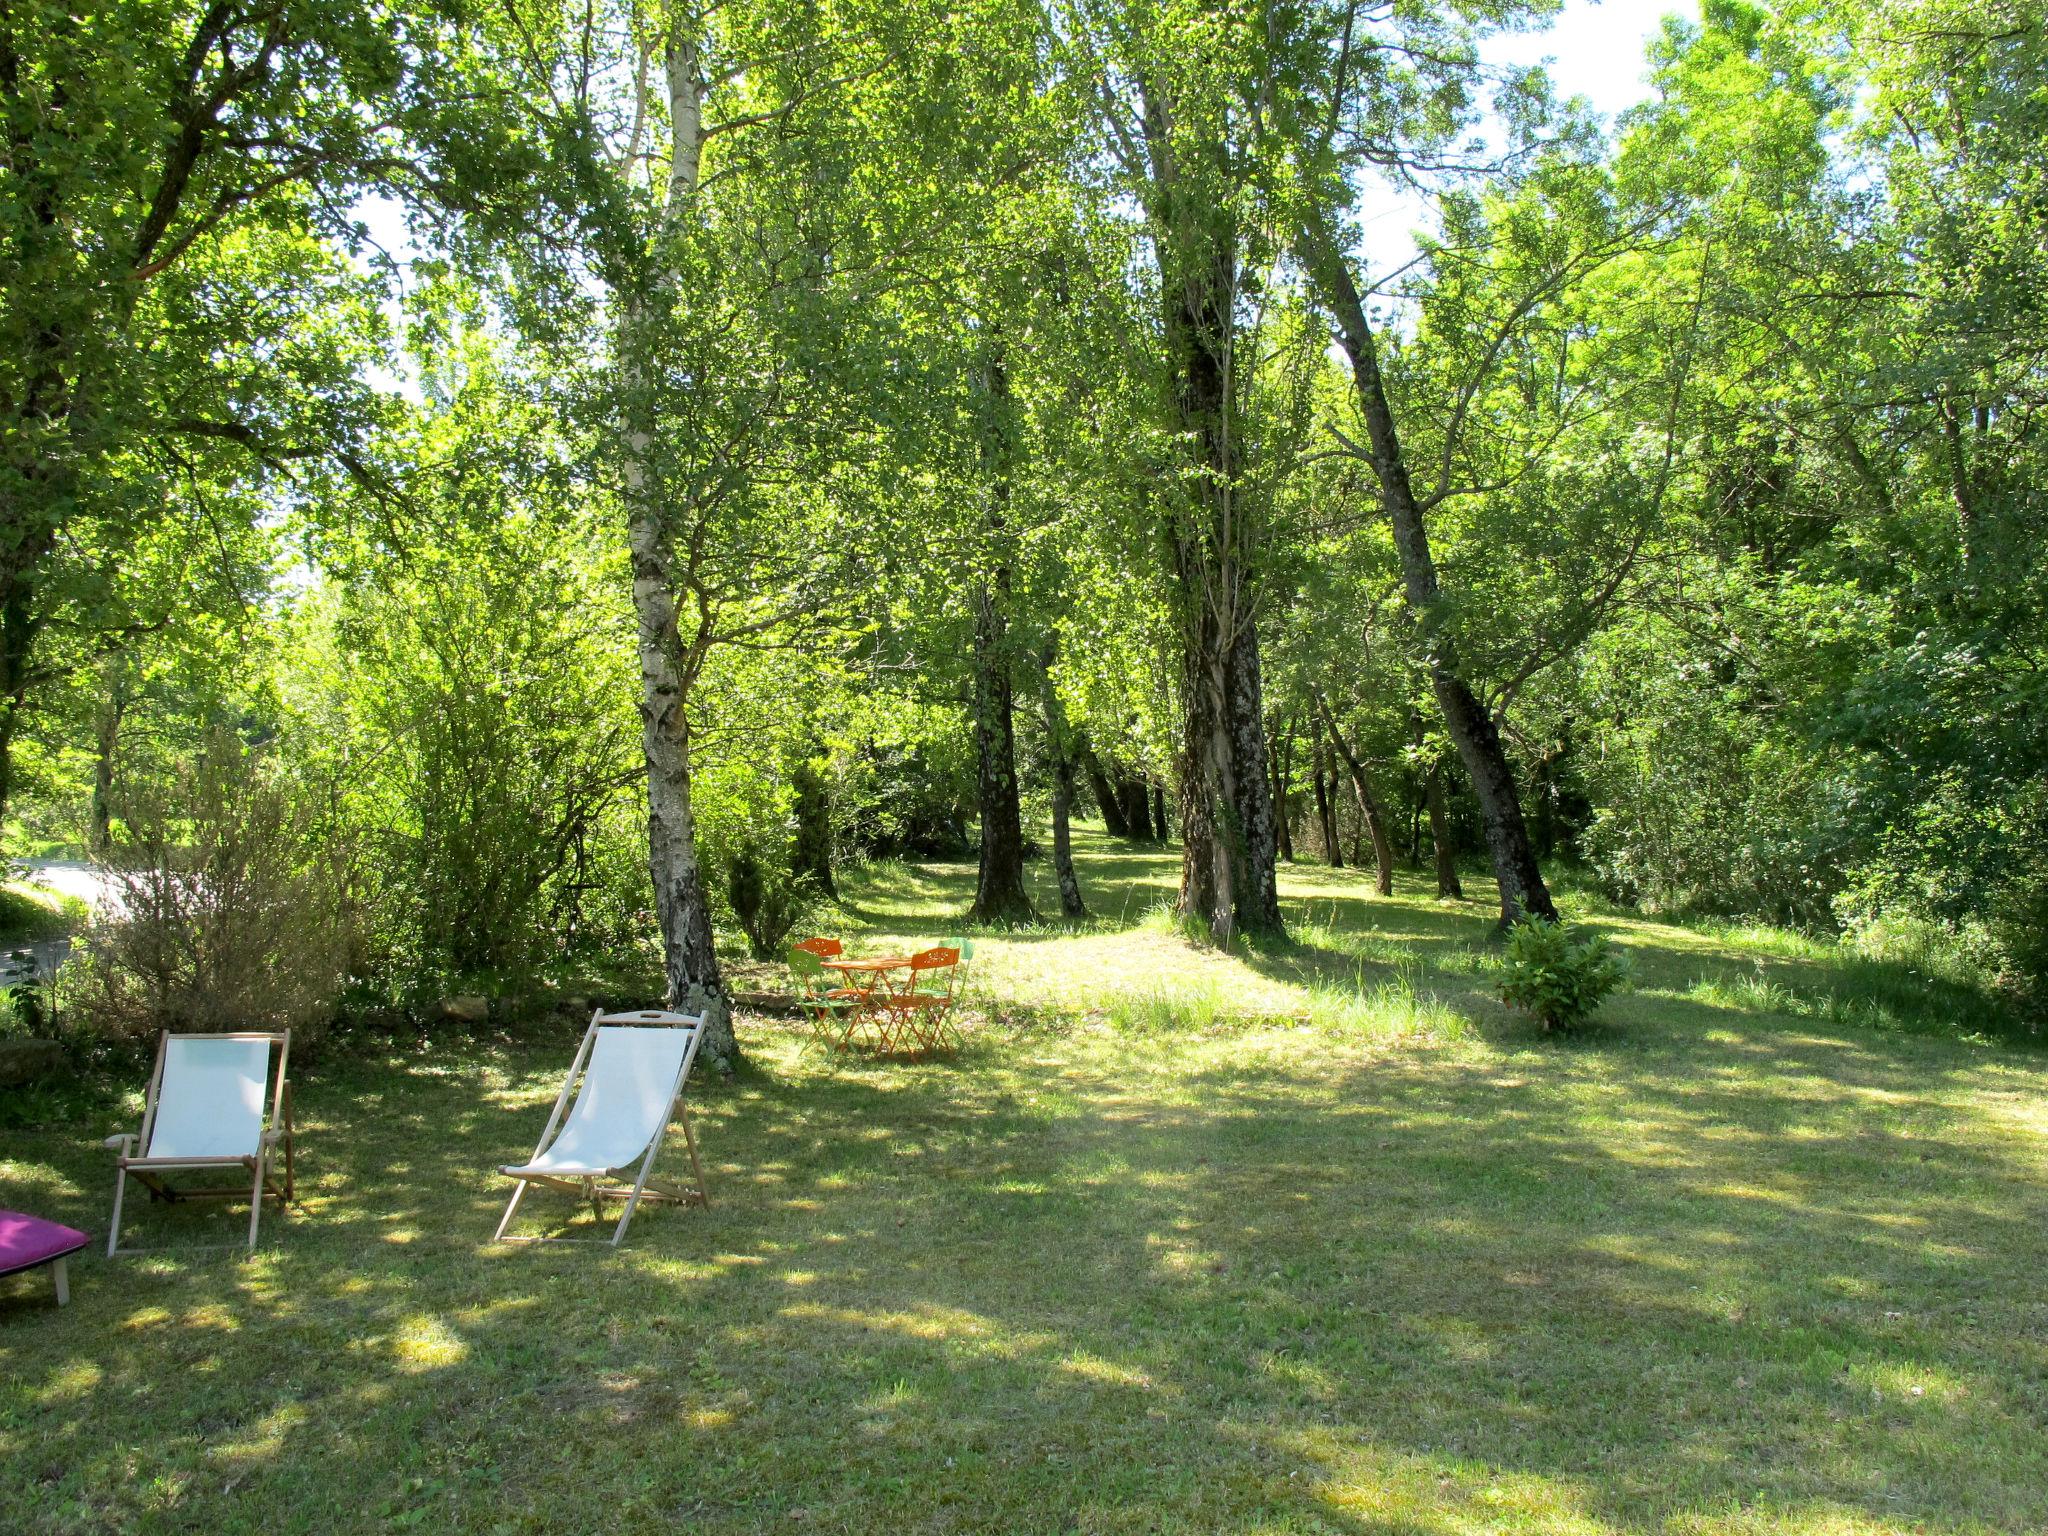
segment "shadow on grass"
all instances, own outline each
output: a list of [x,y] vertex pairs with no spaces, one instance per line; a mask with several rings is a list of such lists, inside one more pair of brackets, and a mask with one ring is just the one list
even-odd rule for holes
[[[202,1258],[80,1265],[69,1310],[0,1292],[0,1524],[11,1530],[553,1530],[591,1515],[624,1530],[685,1519],[694,1530],[1442,1532],[1529,1529],[2039,1529],[2048,1516],[2048,1462],[2036,1430],[2048,1374],[2032,1306],[2044,1209],[2040,1153],[2013,1093],[2041,1088],[1947,1045],[1753,1030],[1728,1010],[1668,1000],[1682,1015],[1659,1036],[1615,1035],[1539,1058],[1519,1049],[1360,1055],[1288,1033],[1215,1041],[1135,1041],[1104,1033],[975,1042],[959,1063],[825,1065],[756,1026],[756,1067],[699,1102],[715,1206],[643,1213],[625,1250],[498,1248],[485,1243],[505,1192],[487,1170],[529,1148],[572,1038],[331,1062],[303,1084],[308,1202],[251,1264]],[[104,1214],[101,1158],[47,1132],[9,1148],[7,1170],[38,1169],[54,1215],[91,1229]],[[159,1238],[236,1220],[174,1211]]]

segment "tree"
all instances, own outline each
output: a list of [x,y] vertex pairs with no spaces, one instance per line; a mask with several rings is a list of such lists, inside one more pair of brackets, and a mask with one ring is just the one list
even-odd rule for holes
[[1110,15],[1078,6],[1068,18],[1077,61],[1100,101],[1103,142],[1119,174],[1119,189],[1141,207],[1155,271],[1159,370],[1166,440],[1145,514],[1160,526],[1180,650],[1182,909],[1222,944],[1239,934],[1281,931],[1276,875],[1277,837],[1267,771],[1259,619],[1262,512],[1259,495],[1247,493],[1244,384],[1258,360],[1258,347],[1241,345],[1247,324],[1256,329],[1262,269],[1276,254],[1260,237],[1249,121],[1240,111],[1254,36],[1243,17],[1214,12],[1197,15],[1136,3]]
[[524,307],[547,323],[608,442],[602,473],[619,500],[630,546],[648,796],[649,861],[671,1004],[709,1014],[711,1059],[736,1059],[692,805],[692,698],[714,655],[727,646],[791,642],[847,589],[870,552],[863,521],[850,506],[891,376],[878,322],[949,181],[935,167],[955,141],[918,130],[945,117],[933,104],[1008,100],[930,45],[929,17],[915,6],[867,13],[856,26],[810,7],[766,1],[698,9],[681,2],[592,13],[566,33],[537,41],[531,70],[557,109],[558,136],[583,199],[579,262],[600,283],[609,343],[596,369],[582,352],[575,284],[556,273]]
[[349,204],[367,189],[445,211],[482,214],[501,188],[524,188],[531,148],[515,128],[490,32],[416,8],[346,13],[284,0],[74,8],[31,1],[0,11],[0,124],[6,173],[4,235],[0,240],[0,813],[12,790],[13,749],[34,691],[47,680],[37,649],[54,622],[95,600],[95,579],[164,516],[252,512],[255,502],[216,495],[226,485],[336,472],[375,479],[370,440],[385,410],[363,378],[377,337],[376,284],[342,256],[361,244]]

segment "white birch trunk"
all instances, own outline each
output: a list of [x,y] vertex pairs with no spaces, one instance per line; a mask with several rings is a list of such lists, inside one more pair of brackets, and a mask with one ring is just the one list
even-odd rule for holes
[[[679,628],[670,517],[682,509],[671,507],[659,465],[658,421],[650,399],[641,332],[648,309],[639,295],[623,295],[620,356],[626,376],[629,417],[621,444],[641,679],[641,710],[648,793],[649,868],[661,934],[669,1006],[710,1015],[705,1054],[727,1069],[737,1061],[737,1046],[713,941],[705,883],[695,845],[688,699],[703,655],[696,644],[685,644]],[[657,289],[674,288],[680,277],[668,248],[691,213],[690,200],[697,187],[702,145],[702,106],[695,45],[678,17],[662,51],[673,137],[656,264],[649,280]]]

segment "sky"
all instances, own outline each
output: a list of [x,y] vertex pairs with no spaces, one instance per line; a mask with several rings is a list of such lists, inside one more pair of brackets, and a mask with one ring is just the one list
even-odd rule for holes
[[1607,119],[1646,96],[1645,51],[1667,13],[1696,17],[1696,3],[1670,0],[1567,0],[1553,25],[1542,32],[1503,36],[1493,39],[1484,50],[1490,60],[1520,64],[1546,63],[1555,90],[1561,96],[1583,95]]
[[[1584,97],[1606,125],[1648,95],[1646,51],[1667,14],[1697,15],[1697,0],[1565,0],[1553,24],[1540,31],[1497,35],[1482,44],[1481,54],[1493,64],[1544,65],[1557,98]],[[1362,254],[1368,280],[1380,280],[1412,260],[1417,251],[1411,232],[1428,222],[1428,200],[1409,191],[1369,184],[1360,188],[1359,222],[1365,238]]]

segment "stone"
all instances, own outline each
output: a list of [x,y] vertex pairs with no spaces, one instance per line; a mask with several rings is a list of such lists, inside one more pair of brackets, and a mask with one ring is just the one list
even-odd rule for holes
[[65,1053],[60,1043],[54,1040],[34,1038],[0,1039],[0,1086],[20,1086],[37,1080],[58,1071],[65,1062]]
[[484,996],[472,994],[445,997],[439,1005],[442,1017],[460,1022],[473,1024],[487,1022],[490,1010],[489,1000]]

